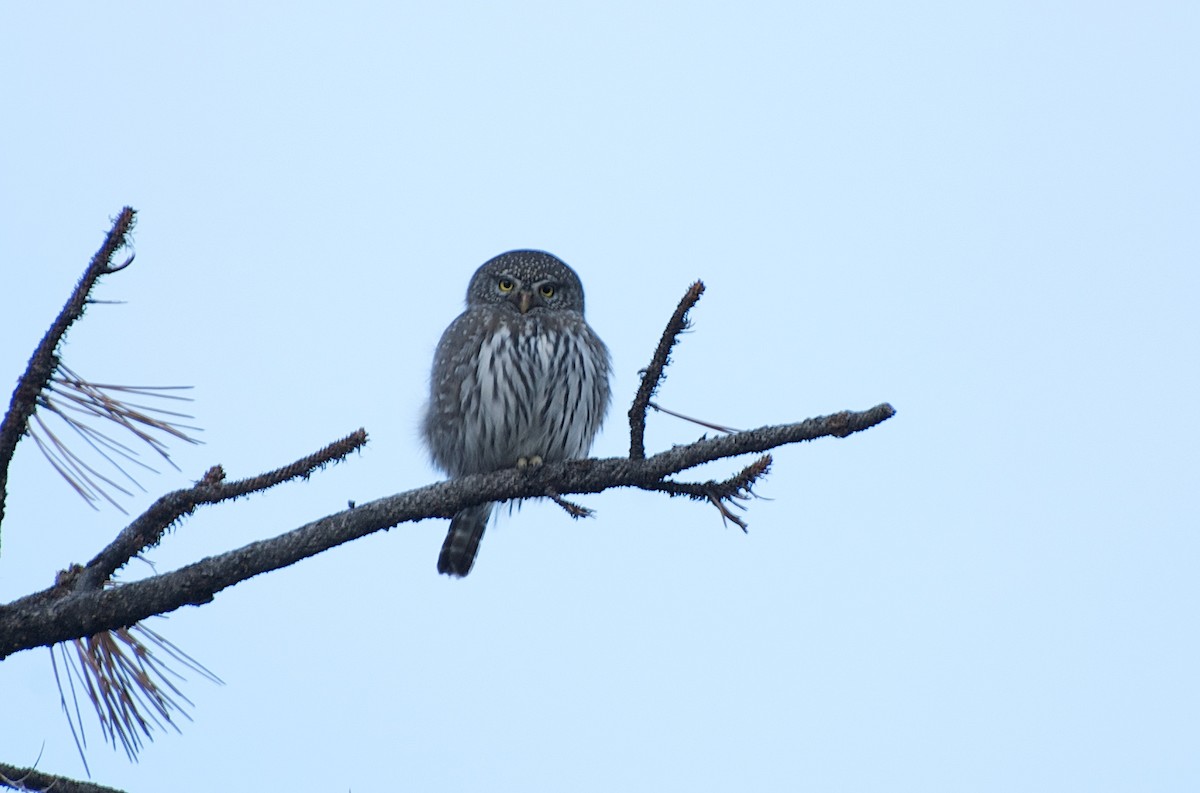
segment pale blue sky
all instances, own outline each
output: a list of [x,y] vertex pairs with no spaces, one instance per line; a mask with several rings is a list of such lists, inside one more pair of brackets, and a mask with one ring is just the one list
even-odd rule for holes
[[[203,512],[182,524],[150,558],[160,571],[434,479],[415,434],[432,349],[480,262],[510,247],[544,247],[575,266],[587,287],[590,319],[614,355],[616,403],[595,450],[606,457],[626,451],[625,409],[666,318],[691,279],[709,285],[659,397],[667,407],[742,428],[892,401],[898,416],[864,435],[780,450],[743,537],[706,506],[629,491],[586,497],[597,518],[574,523],[555,507],[534,504],[491,528],[471,577],[455,582],[434,572],[445,522],[404,526],[238,587],[155,626],[228,681],[187,683],[196,721],[158,739],[133,766],[90,731],[95,781],[133,790],[695,790],[928,791],[1195,790],[1200,783],[1197,488],[1200,141],[1200,7],[1192,3],[925,3],[757,4],[8,4],[0,16],[0,267],[0,376],[11,385],[122,204],[140,209],[135,266],[105,282],[99,296],[128,304],[95,307],[69,337],[65,360],[82,375],[111,383],[193,384],[206,446],[174,449],[182,472],[146,477],[131,512],[220,462],[235,477],[284,464],[362,425],[373,438],[366,452],[306,483]],[[14,461],[0,563],[0,600],[49,584],[58,568],[87,559],[126,522],[115,510],[92,512],[26,443]],[[0,760],[82,776],[44,650],[0,664],[1,721]],[[647,443],[654,450],[697,437],[697,428],[654,415]]]

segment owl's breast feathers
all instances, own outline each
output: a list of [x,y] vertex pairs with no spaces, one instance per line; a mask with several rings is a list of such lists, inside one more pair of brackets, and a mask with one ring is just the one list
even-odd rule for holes
[[576,312],[546,314],[473,316],[468,311],[453,325],[468,326],[447,331],[475,337],[458,351],[452,368],[436,375],[431,413],[451,420],[437,423],[447,430],[435,439],[429,422],[426,427],[436,462],[454,476],[515,466],[519,458],[537,456],[548,462],[584,456],[600,426],[609,400],[608,376],[610,367],[607,349]]

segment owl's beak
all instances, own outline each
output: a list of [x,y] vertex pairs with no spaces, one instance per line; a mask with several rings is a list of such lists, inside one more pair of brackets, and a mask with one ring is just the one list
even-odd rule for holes
[[519,292],[517,299],[517,306],[521,314],[527,313],[531,307],[532,303],[532,293],[529,291],[523,290]]

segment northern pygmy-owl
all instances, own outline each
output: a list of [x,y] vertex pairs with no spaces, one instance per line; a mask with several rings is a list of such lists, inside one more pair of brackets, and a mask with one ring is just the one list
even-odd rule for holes
[[[422,423],[423,436],[435,464],[452,477],[585,457],[603,420],[610,398],[608,350],[584,319],[584,293],[578,275],[557,257],[537,250],[515,250],[490,259],[476,271],[467,289],[466,310],[449,325],[438,344],[431,373],[430,396]],[[486,503],[455,514],[438,560],[438,572],[461,577],[469,573],[494,504]]]

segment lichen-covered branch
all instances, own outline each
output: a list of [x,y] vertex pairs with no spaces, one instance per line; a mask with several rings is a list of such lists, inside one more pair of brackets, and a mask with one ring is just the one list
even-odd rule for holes
[[642,373],[641,381],[628,414],[630,422],[631,443],[630,448],[630,459],[641,459],[645,458],[644,435],[647,409],[669,363],[671,350],[678,341],[678,336],[689,328],[687,314],[700,298],[705,288],[703,283],[697,279],[689,288],[673,313],[658,343],[649,365]]
[[327,465],[341,460],[367,443],[366,430],[361,429],[304,458],[271,472],[235,482],[224,482],[224,470],[216,465],[193,487],[173,492],[162,497],[121,532],[115,540],[72,577],[71,585],[74,590],[97,589],[103,586],[117,570],[142,551],[157,544],[168,528],[200,506],[231,500],[255,492],[260,492],[287,481],[306,477]]
[[848,411],[792,424],[771,426],[685,444],[641,460],[622,458],[577,460],[544,465],[537,468],[468,476],[373,501],[317,520],[282,535],[203,560],[176,570],[112,588],[80,591],[73,588],[52,588],[0,607],[0,659],[19,651],[129,626],[149,616],[207,602],[222,590],[258,575],[281,568],[366,535],[404,523],[438,517],[449,518],[466,507],[485,502],[542,496],[551,491],[559,495],[594,493],[621,486],[660,491],[665,478],[707,462],[749,454],[823,437],[844,437],[882,423],[896,413],[887,403],[859,412]]
[[734,476],[722,481],[711,480],[703,483],[683,482],[669,480],[661,482],[654,489],[672,496],[686,496],[694,500],[706,500],[713,504],[724,520],[732,522],[744,531],[748,532],[748,525],[742,517],[731,511],[730,507],[744,508],[741,502],[754,496],[753,487],[759,479],[767,474],[773,461],[772,457],[768,454],[757,459]]
[[36,348],[11,397],[9,408],[0,426],[0,524],[4,520],[7,474],[16,446],[25,433],[39,397],[47,387],[58,365],[57,349],[70,326],[82,316],[93,288],[101,276],[121,270],[133,261],[132,255],[119,265],[112,264],[113,257],[126,246],[135,223],[136,213],[131,207],[125,207],[115,220],[102,245],[92,259],[63,308]]

